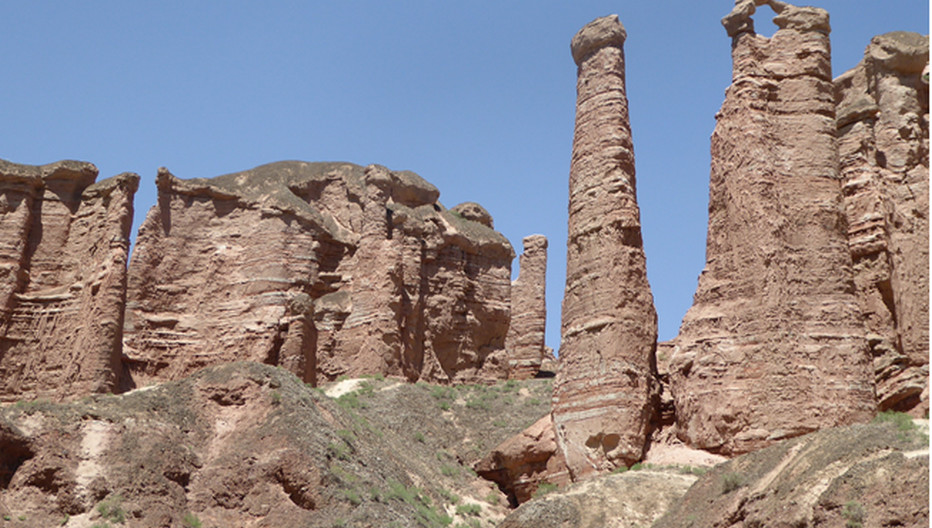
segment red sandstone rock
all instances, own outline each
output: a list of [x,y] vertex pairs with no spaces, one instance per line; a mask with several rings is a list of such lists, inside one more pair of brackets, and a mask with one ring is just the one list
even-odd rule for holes
[[552,414],[559,445],[574,480],[621,465],[630,465],[642,457],[657,394],[652,368],[657,333],[656,316],[646,274],[635,188],[634,158],[626,100],[623,44],[626,31],[615,15],[595,20],[580,30],[572,40],[571,49],[578,68],[576,123],[571,166],[566,290],[563,302],[560,359],[560,368],[556,377]]
[[516,505],[529,501],[542,483],[546,483],[561,486],[569,483],[570,477],[561,452],[557,449],[556,438],[552,420],[549,415],[543,417],[518,435],[507,440],[492,450],[490,454],[474,465],[474,470],[482,477],[497,483],[501,489],[505,490]]
[[707,259],[692,306],[683,320],[670,367],[679,436],[691,446],[730,456],[758,449],[778,440],[828,427],[869,420],[875,410],[872,369],[847,246],[844,210],[838,173],[827,15],[826,11],[771,2],[778,14],[774,21],[780,28],[770,40],[755,34],[750,19],[740,21],[741,4],[723,23],[733,31],[734,76],[713,133]]
[[180,180],[163,170],[159,176],[159,199],[141,228],[130,268],[124,355],[135,386],[182,377],[203,366],[241,360],[281,365],[310,383],[339,376],[379,373],[433,381],[472,382],[506,377],[504,342],[509,316],[511,245],[496,231],[442,209],[436,189],[414,173],[340,163],[281,162],[211,179]]
[[33,166],[0,162],[0,266],[0,401],[45,398],[57,400],[84,394],[114,391],[120,374],[119,347],[122,334],[127,259],[132,211],[132,198],[138,184],[138,175],[124,174],[95,183],[98,169],[88,162],[63,161],[47,165]]
[[854,267],[859,300],[867,319],[874,358],[878,399],[881,410],[893,409],[923,416],[928,410],[929,318],[928,85],[922,74],[928,63],[928,38],[912,33],[896,32],[874,37],[858,66],[835,79],[839,154],[848,220],[848,240]]
[[506,346],[509,356],[509,377],[515,379],[525,379],[533,377],[539,372],[545,355],[546,303],[546,287],[547,239],[542,235],[532,235],[523,239],[524,250],[520,258],[520,270],[518,278],[512,282],[511,297],[511,320],[506,340]]

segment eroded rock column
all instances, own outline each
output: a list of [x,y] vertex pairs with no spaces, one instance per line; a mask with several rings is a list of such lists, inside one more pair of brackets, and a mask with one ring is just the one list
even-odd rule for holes
[[656,315],[647,278],[636,195],[634,161],[625,88],[625,68],[623,46],[627,33],[616,15],[595,20],[580,30],[570,43],[578,71],[576,121],[571,165],[566,288],[563,301],[560,358],[561,365],[556,378],[552,414],[558,442],[574,480],[595,472],[637,462],[642,456],[657,392],[651,368],[657,333]]
[[929,302],[928,77],[922,75],[928,64],[929,50],[928,37],[913,33],[895,32],[873,37],[860,64],[835,80],[840,163],[848,221],[849,246],[853,260],[859,300],[868,322],[880,408],[907,411],[922,417],[928,410]]
[[733,76],[711,140],[712,161],[706,262],[692,306],[683,320],[670,366],[679,437],[692,446],[727,455],[758,449],[772,442],[824,428],[871,419],[875,408],[871,365],[846,242],[846,223],[839,177],[829,39],[829,15],[823,10],[770,2],[779,30],[770,39],[754,34],[751,17],[756,2],[742,2],[722,21],[732,38]]
[[519,259],[519,277],[512,282],[511,295],[511,321],[506,339],[506,347],[509,357],[509,379],[526,379],[534,377],[540,369],[545,351],[546,305],[546,273],[548,240],[542,235],[532,235],[523,239],[524,250]]

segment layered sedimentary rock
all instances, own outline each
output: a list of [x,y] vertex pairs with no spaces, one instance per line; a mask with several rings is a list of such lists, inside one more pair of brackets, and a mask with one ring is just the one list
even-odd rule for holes
[[652,368],[657,333],[656,316],[646,275],[635,186],[634,158],[627,107],[623,45],[627,33],[616,15],[597,19],[580,30],[571,42],[571,51],[578,68],[576,121],[570,175],[566,289],[562,309],[560,368],[556,376],[552,413],[558,443],[574,480],[591,473],[633,463],[641,458],[657,394]]
[[848,223],[849,246],[854,264],[856,286],[862,309],[867,317],[876,373],[877,392],[880,408],[912,412],[922,417],[928,410],[929,309],[929,251],[928,74],[929,38],[914,33],[896,32],[874,37],[858,66],[835,79],[840,168],[843,180]]
[[515,254],[505,238],[487,226],[448,212],[437,201],[439,191],[414,173],[340,163],[281,162],[211,179],[180,180],[163,169],[158,178],[159,200],[142,225],[130,267],[124,354],[133,385],[183,377],[200,367],[243,359],[283,366],[308,382],[348,375],[379,373],[440,382],[497,379],[507,376],[504,343],[509,318],[510,262]]
[[545,338],[546,322],[546,270],[548,241],[544,235],[532,235],[523,239],[523,252],[519,259],[519,277],[512,282],[511,295],[511,320],[506,340],[509,362],[509,377],[515,379],[525,379],[533,377],[539,372],[546,352]]
[[730,456],[757,449],[772,442],[822,428],[869,420],[875,410],[873,375],[865,329],[854,285],[838,167],[830,57],[828,12],[814,8],[800,8],[770,1],[779,30],[769,39],[753,33],[754,2],[741,2],[723,22],[732,38],[734,73],[711,140],[712,161],[706,262],[692,306],[683,321],[671,361],[670,374],[679,437],[691,446]]
[[0,401],[43,398],[60,399],[74,395],[113,391],[118,383],[130,227],[133,213],[132,199],[138,184],[138,175],[124,174],[95,183],[98,172],[95,166],[87,162],[64,161],[42,166],[19,165],[3,161],[0,165],[0,270]]

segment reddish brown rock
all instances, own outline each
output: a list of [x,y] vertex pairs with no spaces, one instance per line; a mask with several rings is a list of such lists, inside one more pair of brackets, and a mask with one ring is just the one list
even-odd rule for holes
[[854,267],[858,296],[870,330],[880,408],[911,412],[920,416],[928,412],[929,297],[928,79],[922,77],[929,57],[928,37],[912,33],[896,32],[874,37],[859,65],[835,79],[839,154],[848,222],[848,240]]
[[560,368],[556,377],[552,414],[559,446],[574,479],[622,465],[629,465],[641,459],[657,394],[652,368],[657,332],[656,315],[647,279],[636,196],[633,149],[627,107],[623,45],[626,34],[616,15],[595,20],[580,30],[570,43],[578,69],[576,122],[571,165],[566,287],[562,310]]
[[546,289],[547,239],[542,235],[532,235],[523,239],[524,250],[519,260],[520,269],[518,278],[512,282],[511,295],[511,320],[506,340],[506,346],[509,356],[509,377],[515,379],[525,379],[537,376],[546,353],[545,337],[546,323]]
[[384,374],[440,382],[500,379],[507,375],[504,347],[509,315],[510,263],[514,253],[506,239],[494,230],[446,211],[437,201],[439,191],[414,173],[340,163],[281,162],[211,179],[180,180],[163,170],[159,176],[159,201],[142,225],[130,268],[129,299],[124,352],[134,385],[179,378],[203,366],[242,360],[281,365],[310,383],[343,375]]
[[132,199],[138,184],[138,176],[126,173],[94,184],[98,171],[91,163],[63,161],[47,165],[33,166],[0,162],[0,266],[0,401],[43,398],[58,400],[84,394],[113,391],[118,383],[130,224],[133,212]]
[[557,449],[555,430],[550,415],[543,417],[525,430],[494,448],[492,452],[473,466],[479,476],[497,483],[501,489],[507,493],[514,506],[529,501],[541,485],[545,483],[561,486],[569,484],[570,478],[562,453]]
[[770,39],[754,34],[752,20],[740,17],[742,8],[753,13],[753,3],[742,3],[723,21],[733,37],[734,76],[712,137],[712,161],[706,262],[692,306],[683,321],[669,368],[679,437],[691,446],[730,456],[758,449],[775,441],[828,427],[869,420],[876,409],[868,345],[855,291],[838,170],[827,12],[819,9],[795,7],[772,1],[779,30]]

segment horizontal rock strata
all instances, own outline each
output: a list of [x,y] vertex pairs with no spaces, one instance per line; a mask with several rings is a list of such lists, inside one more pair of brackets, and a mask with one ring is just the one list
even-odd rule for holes
[[848,219],[848,240],[854,267],[858,296],[870,330],[880,408],[912,412],[920,417],[928,412],[929,316],[929,261],[928,68],[929,48],[928,37],[913,33],[895,32],[875,37],[868,46],[863,60],[853,69],[835,79],[840,164]]
[[555,383],[552,415],[558,443],[574,480],[622,465],[631,465],[642,457],[657,393],[652,364],[657,334],[656,315],[646,273],[637,202],[633,150],[626,98],[623,44],[627,33],[616,15],[597,19],[580,30],[571,42],[571,50],[578,69],[576,122],[570,173],[566,287],[562,308],[560,366]]
[[439,191],[414,173],[340,163],[281,162],[211,179],[180,180],[163,169],[158,178],[159,200],[142,225],[131,263],[124,351],[133,385],[180,378],[203,366],[245,359],[283,366],[309,383],[340,376],[378,373],[439,382],[499,379],[508,375],[503,343],[509,322],[510,263],[515,253],[504,237],[487,226],[451,213],[438,204]]
[[0,333],[0,401],[43,398],[60,399],[74,395],[114,391],[120,374],[119,345],[122,333],[129,234],[133,212],[132,199],[138,184],[138,175],[124,174],[95,183],[98,172],[95,166],[87,162],[64,161],[42,166],[21,165],[2,161],[0,165]]
[[511,320],[506,340],[509,362],[509,377],[515,379],[525,379],[536,376],[540,369],[545,354],[546,306],[546,274],[548,241],[544,235],[532,235],[523,239],[524,250],[519,259],[519,277],[512,283],[511,296]]
[[846,221],[839,178],[827,12],[813,8],[799,8],[772,1],[779,30],[769,39],[755,34],[748,15],[754,12],[754,2],[742,2],[723,22],[733,38],[734,75],[712,137],[712,160],[706,265],[700,276],[694,303],[683,320],[671,361],[670,376],[679,436],[689,445],[729,456],[759,449],[775,441],[823,428],[869,420],[875,410],[872,368],[847,245]]

